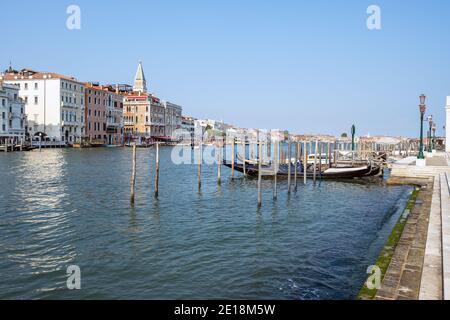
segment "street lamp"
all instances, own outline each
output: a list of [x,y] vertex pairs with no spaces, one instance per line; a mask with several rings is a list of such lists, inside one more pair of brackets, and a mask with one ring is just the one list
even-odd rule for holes
[[433,150],[436,149],[436,132],[437,126],[436,128],[436,123],[433,123],[432,129],[433,133],[433,137],[432,142],[433,142],[432,147]]
[[430,114],[427,118],[429,126],[428,137],[428,152],[432,152],[432,144],[431,140],[432,136],[433,116],[431,115]]
[[420,104],[419,106],[421,119],[420,124],[421,124],[420,135],[420,147],[418,157],[418,159],[425,159],[423,151],[423,123],[424,115],[426,111],[426,107],[425,103],[426,97],[423,93],[419,98],[420,98]]
[[355,139],[356,129],[355,125],[352,125],[351,129],[352,139],[352,150],[354,153],[355,149]]

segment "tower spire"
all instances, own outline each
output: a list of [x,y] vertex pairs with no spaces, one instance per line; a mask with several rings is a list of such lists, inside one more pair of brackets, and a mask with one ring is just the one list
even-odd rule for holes
[[139,61],[139,62],[137,70],[134,81],[134,85],[133,90],[137,92],[147,92],[147,85],[143,69],[142,65],[142,61]]

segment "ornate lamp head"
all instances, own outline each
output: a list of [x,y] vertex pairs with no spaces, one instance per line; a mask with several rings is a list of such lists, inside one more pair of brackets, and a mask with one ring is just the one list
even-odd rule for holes
[[419,97],[420,101],[420,106],[419,104],[420,109],[420,113],[423,114],[426,112],[426,105],[425,107],[426,96],[423,94]]

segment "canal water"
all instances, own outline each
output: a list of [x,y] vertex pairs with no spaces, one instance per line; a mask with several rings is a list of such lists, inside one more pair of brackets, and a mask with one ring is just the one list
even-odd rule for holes
[[[310,180],[306,186],[299,185],[298,191],[287,196],[287,180],[280,180],[278,201],[272,201],[272,180],[263,180],[263,206],[258,210],[256,181],[239,176],[231,181],[229,169],[222,167],[222,186],[217,186],[217,166],[203,166],[202,192],[197,191],[197,165],[174,165],[171,160],[171,148],[161,148],[159,201],[153,198],[154,149],[138,149],[136,204],[132,209],[129,202],[132,149],[126,148],[100,149],[57,149],[18,153],[0,154],[0,298],[43,299],[322,299],[354,299],[364,281],[366,268],[373,263],[405,205],[411,189],[407,187],[387,187],[381,180],[375,183],[323,181],[314,185]],[[81,290],[67,290],[67,268],[75,264],[81,269]]]

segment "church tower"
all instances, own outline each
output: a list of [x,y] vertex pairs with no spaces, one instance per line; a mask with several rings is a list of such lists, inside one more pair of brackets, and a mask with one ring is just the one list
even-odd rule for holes
[[133,90],[137,92],[146,93],[147,91],[147,85],[144,73],[143,71],[142,62],[139,62],[139,63],[135,77],[134,83]]

